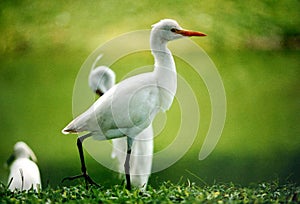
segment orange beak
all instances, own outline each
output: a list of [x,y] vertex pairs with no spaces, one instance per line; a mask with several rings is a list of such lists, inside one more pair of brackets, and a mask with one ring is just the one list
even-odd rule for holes
[[201,32],[196,31],[184,30],[177,30],[175,31],[177,34],[181,34],[181,35],[190,37],[193,36],[207,36],[207,35]]

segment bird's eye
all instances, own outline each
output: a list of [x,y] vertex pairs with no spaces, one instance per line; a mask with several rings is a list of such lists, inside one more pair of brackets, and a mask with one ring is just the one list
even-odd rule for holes
[[173,29],[172,27],[171,32],[176,32],[178,30],[174,28]]

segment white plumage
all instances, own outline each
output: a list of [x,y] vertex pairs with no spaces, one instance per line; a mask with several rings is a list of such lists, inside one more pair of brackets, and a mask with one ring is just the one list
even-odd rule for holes
[[27,144],[23,142],[17,142],[14,147],[14,151],[12,157],[9,159],[16,158],[13,162],[10,167],[10,172],[8,180],[9,189],[12,191],[17,190],[21,191],[26,190],[28,190],[32,188],[37,191],[42,188],[41,187],[41,182],[39,169],[36,163],[37,161],[35,154],[33,152]]
[[[131,174],[130,180],[133,185],[141,189],[141,190],[145,190],[147,186],[149,177],[151,174],[152,163],[153,153],[153,129],[151,124],[149,127],[144,130],[136,137],[132,147],[132,150],[130,162],[130,176]],[[112,158],[116,158],[118,161],[118,166],[119,172],[125,173],[124,166],[125,160],[126,158],[127,142],[126,138],[122,138],[112,139],[113,149],[112,154]]]
[[[82,141],[86,138],[92,136],[94,139],[101,140],[113,139],[123,137],[127,137],[127,153],[124,165],[125,169],[127,189],[131,189],[129,169],[129,164],[131,153],[132,144],[138,134],[139,134],[149,126],[158,112],[168,110],[171,106],[176,92],[177,84],[177,77],[175,64],[171,53],[167,46],[168,41],[178,39],[187,36],[205,36],[205,34],[199,32],[183,30],[175,20],[165,19],[153,25],[150,36],[150,47],[155,60],[154,71],[134,76],[126,79],[115,85],[110,89],[91,106],[87,111],[80,115],[67,125],[62,131],[64,134],[84,132],[89,133],[78,138],[77,142],[81,160],[83,177],[85,177],[86,181],[91,181],[90,177],[87,175],[82,148]],[[78,176],[69,178],[72,179],[80,177]]]
[[[99,95],[101,95],[108,91],[114,84],[115,86],[115,73],[109,68],[105,66],[99,66],[96,68],[91,70],[89,77],[89,80],[88,80],[90,88],[96,93]],[[101,92],[101,94],[97,93],[100,92]]]
[[[143,190],[146,189],[149,177],[151,173],[153,150],[153,129],[151,124],[149,127],[144,130],[137,136],[136,135],[135,141],[132,147],[132,150],[130,162],[130,167],[131,183],[135,186]],[[89,85],[92,90],[96,93],[101,96],[115,84],[115,74],[112,70],[105,66],[99,66],[91,71],[89,77]],[[126,157],[127,145],[127,137],[117,138],[112,140],[113,147],[112,154],[112,158],[116,158],[118,163],[118,169],[120,173],[124,173],[124,165]]]

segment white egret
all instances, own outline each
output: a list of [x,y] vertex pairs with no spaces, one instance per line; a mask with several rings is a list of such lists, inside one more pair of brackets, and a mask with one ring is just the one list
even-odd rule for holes
[[19,190],[19,191],[28,190],[32,188],[37,191],[42,188],[41,187],[41,182],[39,169],[36,163],[37,159],[34,153],[31,149],[26,143],[22,142],[17,142],[14,147],[14,151],[13,153],[7,162],[10,167],[10,172],[8,182],[9,189],[12,191]]
[[[130,168],[131,182],[134,186],[138,187],[142,190],[146,189],[149,177],[151,173],[153,150],[153,130],[152,125],[148,125],[150,126],[144,130],[136,136],[135,141],[132,147],[131,157],[130,162]],[[99,66],[90,72],[89,79],[89,85],[92,90],[100,96],[101,96],[115,84],[115,73],[109,68],[105,66]],[[118,171],[124,173],[124,164],[126,156],[127,142],[127,138],[125,137],[120,138],[112,139],[113,150],[112,151],[112,158],[116,158],[118,163]],[[97,62],[100,56],[95,62]]]
[[106,92],[114,85],[115,85],[115,73],[109,68],[105,66],[99,66],[96,68],[91,70],[89,77],[89,85],[90,87],[93,91],[94,92],[100,96],[101,96]]
[[178,39],[187,36],[206,36],[200,32],[184,30],[180,27],[176,21],[169,19],[165,19],[153,25],[150,36],[150,47],[155,60],[154,71],[137,75],[126,79],[117,84],[110,89],[92,105],[89,109],[69,123],[62,131],[64,134],[85,132],[89,132],[82,136],[78,137],[77,142],[81,163],[81,168],[82,174],[77,176],[69,177],[66,179],[72,179],[84,177],[87,183],[95,183],[89,176],[86,169],[82,147],[83,140],[91,136],[97,140],[105,140],[123,137],[127,137],[127,153],[124,166],[126,178],[126,188],[131,190],[130,175],[130,168],[129,164],[133,142],[136,136],[150,125],[158,112],[168,110],[172,104],[176,92],[177,84],[177,77],[175,63],[171,53],[167,46],[168,41]]

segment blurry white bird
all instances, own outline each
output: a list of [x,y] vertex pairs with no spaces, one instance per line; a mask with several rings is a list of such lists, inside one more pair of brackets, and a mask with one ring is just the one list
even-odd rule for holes
[[114,85],[115,85],[115,73],[109,68],[105,66],[99,66],[96,68],[91,70],[89,77],[89,85],[90,87],[93,91],[94,92],[100,96],[101,96],[106,92]]
[[97,140],[104,140],[125,137],[127,138],[127,153],[124,166],[126,178],[126,188],[131,190],[130,175],[130,168],[129,164],[133,142],[136,136],[149,126],[158,112],[168,110],[172,104],[177,88],[177,77],[175,64],[171,53],[167,46],[168,41],[178,39],[187,36],[206,36],[200,32],[184,30],[180,27],[176,21],[169,19],[165,19],[153,25],[150,36],[150,47],[155,60],[154,71],[147,73],[137,75],[126,79],[117,84],[110,89],[101,97],[85,112],[77,117],[62,130],[63,134],[86,132],[87,130],[88,134],[78,137],[77,143],[81,161],[81,167],[82,175],[65,178],[68,179],[73,179],[81,177],[85,178],[86,182],[93,183],[92,179],[88,176],[84,160],[82,145],[83,140],[91,136]]
[[37,191],[42,188],[41,187],[41,183],[40,174],[37,164],[34,162],[37,162],[37,159],[35,155],[29,146],[25,143],[20,141],[16,143],[14,147],[14,151],[10,158],[8,159],[7,164],[10,165],[10,172],[8,182],[8,186],[11,191],[17,190],[21,191],[26,190],[28,190],[32,188]]
[[[151,173],[153,150],[153,130],[152,125],[148,125],[150,126],[144,130],[136,136],[132,149],[130,163],[130,167],[131,183],[142,190],[145,190],[148,182],[149,177]],[[115,74],[112,70],[105,66],[99,66],[90,72],[89,79],[89,85],[92,90],[100,96],[101,96],[115,84]],[[120,138],[112,139],[113,148],[112,153],[112,158],[116,158],[118,162],[118,171],[124,173],[124,164],[126,156],[127,142],[127,138],[125,137]],[[101,56],[100,56],[94,61],[97,62]],[[93,66],[94,69],[95,62]]]

